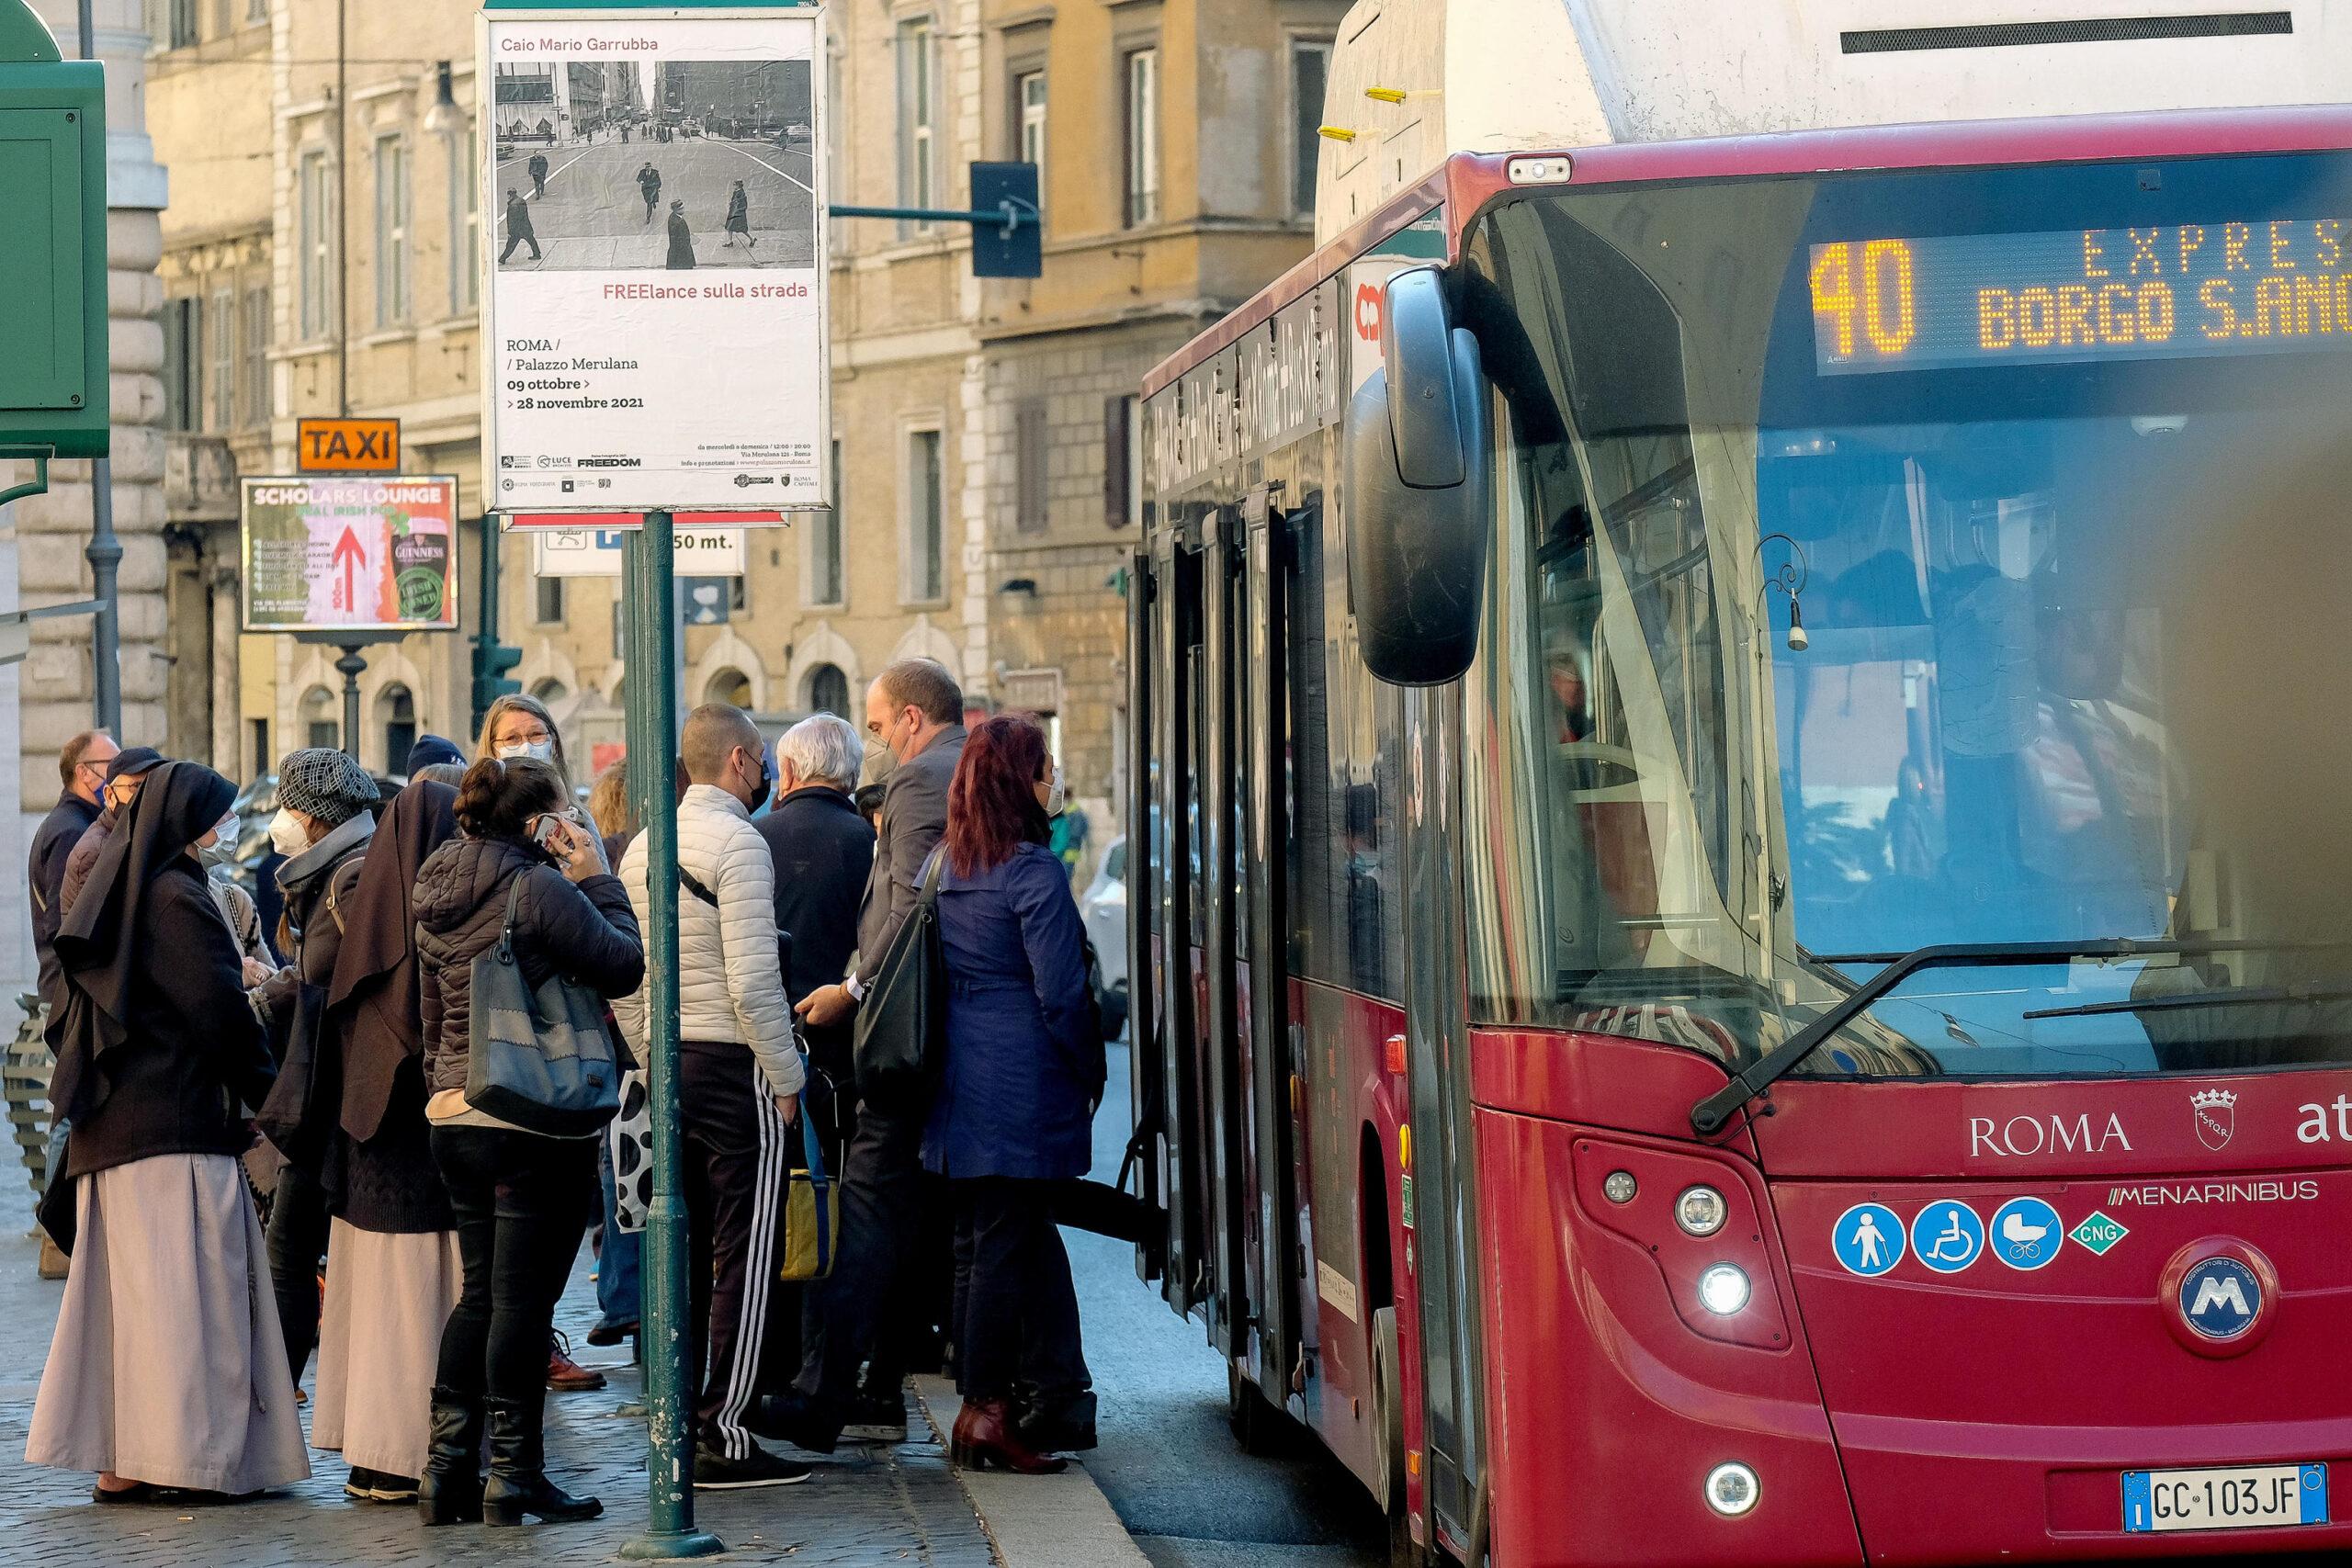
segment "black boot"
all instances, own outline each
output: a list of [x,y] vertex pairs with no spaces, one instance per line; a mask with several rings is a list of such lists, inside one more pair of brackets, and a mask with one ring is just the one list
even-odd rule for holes
[[423,1524],[429,1527],[475,1522],[481,1518],[483,1492],[480,1465],[484,1426],[484,1399],[480,1393],[465,1393],[436,1384],[432,1392],[427,1463],[417,1483],[417,1506]]
[[527,1514],[550,1523],[593,1519],[602,1514],[602,1502],[593,1497],[574,1497],[553,1485],[544,1473],[543,1397],[536,1394],[524,1401],[493,1400],[489,1402],[490,1474],[483,1491],[482,1508],[485,1523],[497,1528],[521,1525]]

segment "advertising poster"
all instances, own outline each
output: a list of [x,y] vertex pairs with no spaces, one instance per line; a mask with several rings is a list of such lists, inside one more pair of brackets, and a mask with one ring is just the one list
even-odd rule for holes
[[242,484],[242,541],[244,627],[248,631],[361,631],[395,633],[454,628],[457,623],[457,480],[447,477],[349,478],[246,478]]
[[498,513],[811,507],[827,500],[827,340],[816,9],[753,15],[484,17],[481,80],[491,87],[484,192],[495,235],[484,247],[487,505]]

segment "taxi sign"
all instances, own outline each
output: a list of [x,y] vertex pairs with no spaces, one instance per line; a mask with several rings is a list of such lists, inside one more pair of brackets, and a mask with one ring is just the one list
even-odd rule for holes
[[306,473],[398,472],[401,457],[401,426],[398,418],[302,418],[298,423],[297,457],[299,469]]

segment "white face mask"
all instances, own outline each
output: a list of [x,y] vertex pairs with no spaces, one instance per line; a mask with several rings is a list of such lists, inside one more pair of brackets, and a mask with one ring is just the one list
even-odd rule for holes
[[1057,762],[1053,767],[1045,810],[1049,818],[1060,815],[1065,808],[1065,792],[1063,770]]
[[279,854],[290,859],[300,854],[311,845],[309,827],[288,807],[280,807],[271,819],[269,833],[272,843]]
[[241,824],[232,813],[216,825],[213,830],[213,842],[199,847],[199,855],[208,865],[226,866],[233,863]]
[[522,758],[541,761],[551,761],[553,757],[553,746],[551,741],[540,741],[529,742],[514,741],[499,744],[494,749],[494,754],[501,760]]

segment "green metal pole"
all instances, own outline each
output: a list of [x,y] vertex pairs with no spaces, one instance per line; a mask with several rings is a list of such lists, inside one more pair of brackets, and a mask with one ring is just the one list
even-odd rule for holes
[[640,1337],[647,1383],[650,1499],[647,1532],[622,1546],[622,1558],[639,1561],[703,1557],[725,1551],[722,1541],[694,1526],[686,1220],[682,1192],[682,1135],[678,1093],[678,884],[677,880],[675,644],[673,626],[674,536],[671,513],[654,511],[626,544],[625,573],[629,773],[648,841],[646,969],[647,1061],[654,1190],[646,1230]]

